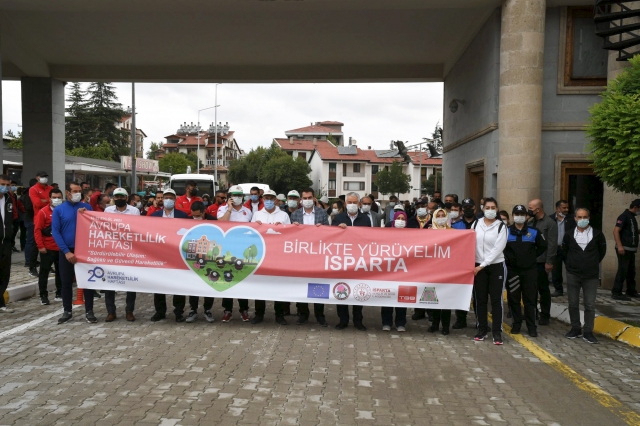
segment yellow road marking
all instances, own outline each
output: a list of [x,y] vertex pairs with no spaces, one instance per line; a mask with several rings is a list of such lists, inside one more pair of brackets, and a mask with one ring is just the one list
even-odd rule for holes
[[[560,373],[582,390],[630,426],[636,426],[640,425],[640,415],[622,403],[607,392],[581,375],[547,351],[521,334],[511,334],[511,327],[503,322],[503,328],[511,337],[539,359]],[[489,321],[492,317],[489,313]]]

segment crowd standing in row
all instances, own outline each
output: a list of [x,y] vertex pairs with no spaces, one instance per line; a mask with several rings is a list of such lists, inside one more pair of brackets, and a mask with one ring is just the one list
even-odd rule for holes
[[[571,328],[565,337],[572,338],[582,336],[588,343],[597,343],[593,330],[595,296],[599,285],[599,265],[606,252],[606,241],[601,231],[589,225],[590,213],[586,208],[577,208],[573,218],[568,215],[567,200],[557,201],[554,215],[547,215],[540,199],[531,200],[527,206],[517,205],[512,209],[513,224],[494,198],[482,198],[478,210],[473,199],[466,198],[459,204],[457,194],[447,194],[442,202],[441,194],[435,193],[431,200],[424,198],[400,204],[393,194],[384,210],[372,196],[361,197],[355,192],[348,193],[330,205],[326,197],[316,198],[313,189],[293,190],[286,195],[253,187],[246,202],[241,186],[216,191],[213,201],[207,194],[199,198],[196,181],[187,181],[184,195],[178,197],[173,189],[142,197],[108,183],[104,192],[90,189],[88,183],[68,183],[64,192],[49,185],[47,172],[38,172],[27,193],[18,198],[15,187],[6,175],[0,175],[0,210],[4,224],[0,267],[1,291],[6,290],[10,275],[11,253],[17,251],[14,242],[21,213],[26,229],[25,264],[39,276],[40,299],[43,305],[49,305],[47,285],[50,271],[55,270],[56,301],[63,300],[64,313],[58,322],[63,324],[72,318],[72,288],[76,258],[74,252],[77,214],[87,210],[102,211],[106,213],[197,220],[214,220],[275,225],[318,226],[335,226],[344,229],[350,226],[444,230],[473,230],[476,234],[475,276],[472,302],[476,318],[476,341],[483,341],[491,331],[495,345],[502,345],[503,291],[506,286],[513,333],[520,333],[523,320],[530,336],[537,337],[537,326],[549,325],[551,298],[563,295],[562,264],[567,270],[567,289]],[[640,199],[636,199],[617,220],[614,235],[619,267],[612,293],[613,298],[623,300],[639,296],[635,286],[635,254],[638,248],[638,227],[636,218],[640,213]],[[429,317],[431,324],[427,331],[450,334],[451,310],[416,309],[411,319],[418,320]],[[199,296],[189,296],[189,313],[185,316],[186,295],[174,295],[172,301],[176,322],[194,322],[198,317]],[[389,331],[394,326],[399,333],[406,330],[406,308],[381,307],[382,330]],[[248,299],[237,299],[241,319],[256,324],[264,320],[266,302],[256,299],[254,317],[250,319]],[[155,313],[150,320],[159,321],[166,317],[167,306],[165,294],[154,294]],[[290,302],[274,301],[276,323],[286,326],[290,308]],[[106,323],[116,320],[115,291],[105,291]],[[349,305],[337,305],[338,330],[347,328],[350,320]],[[85,289],[86,321],[97,323],[93,310],[94,290]],[[126,292],[125,320],[134,321],[136,293]],[[351,308],[352,321],[357,330],[364,330],[362,307],[354,304]],[[310,311],[307,303],[297,303],[298,326],[309,321]],[[233,315],[233,299],[223,298],[222,322],[229,322]],[[314,317],[321,326],[327,327],[323,304],[314,303]],[[456,311],[456,320],[451,329],[467,328],[467,311]],[[204,319],[213,323],[213,298],[204,297]],[[584,297],[584,326],[580,321],[579,297],[581,289]],[[0,313],[13,312],[0,298]],[[549,273],[556,290],[552,295],[549,289]],[[488,325],[488,307],[493,317],[491,330]],[[40,256],[40,272],[36,270],[38,252]],[[626,295],[621,294],[626,280]]]

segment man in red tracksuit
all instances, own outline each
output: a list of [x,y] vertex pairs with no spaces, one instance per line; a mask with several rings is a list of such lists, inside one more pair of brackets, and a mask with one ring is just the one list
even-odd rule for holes
[[40,210],[49,204],[49,194],[53,186],[48,185],[48,173],[44,171],[37,172],[36,178],[38,182],[30,188],[29,193],[30,198],[32,202],[34,211],[34,219]]
[[50,204],[41,209],[34,217],[34,235],[36,243],[41,259],[41,265],[39,273],[39,290],[42,305],[49,305],[48,292],[48,280],[52,265],[55,265],[55,287],[56,285],[55,301],[62,301],[61,294],[62,285],[58,267],[59,249],[51,233],[51,228],[53,209],[64,201],[62,191],[58,189],[52,189],[50,192]]
[[192,204],[197,201],[203,202],[201,197],[197,196],[198,189],[197,184],[194,180],[190,180],[186,182],[186,187],[185,194],[176,198],[175,208],[182,211],[191,217],[192,216],[191,209]]
[[220,189],[215,192],[215,200],[212,205],[207,208],[206,213],[214,217],[217,217],[217,212],[219,207],[226,204],[227,194],[225,190]]
[[264,205],[263,199],[260,195],[260,189],[257,187],[252,187],[250,190],[250,199],[244,203],[244,206],[251,211],[255,215],[259,211],[263,209]]

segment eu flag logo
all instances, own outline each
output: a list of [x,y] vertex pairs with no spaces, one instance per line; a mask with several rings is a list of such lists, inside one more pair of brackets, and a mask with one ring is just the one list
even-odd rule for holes
[[308,283],[308,291],[307,298],[312,298],[329,299],[330,289],[330,285],[328,284]]

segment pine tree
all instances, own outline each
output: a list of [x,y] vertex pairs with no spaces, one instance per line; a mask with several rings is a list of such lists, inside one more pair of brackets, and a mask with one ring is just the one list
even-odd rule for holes
[[89,97],[87,104],[89,112],[91,127],[91,141],[92,145],[97,145],[104,140],[110,144],[114,152],[115,156],[114,160],[118,160],[120,155],[127,155],[129,152],[129,143],[124,132],[116,127],[116,123],[120,121],[124,115],[124,112],[121,104],[117,102],[117,98],[114,87],[110,83],[104,82],[93,82],[89,87],[87,91]]
[[72,150],[78,148],[84,148],[90,145],[90,131],[88,110],[85,98],[85,92],[83,91],[80,83],[77,82],[72,84],[70,93],[67,99],[69,105],[66,109],[65,140],[65,146],[67,150]]

